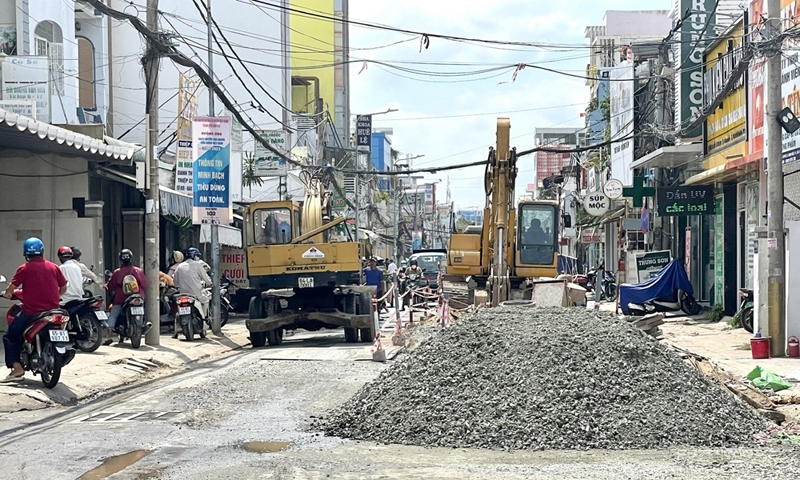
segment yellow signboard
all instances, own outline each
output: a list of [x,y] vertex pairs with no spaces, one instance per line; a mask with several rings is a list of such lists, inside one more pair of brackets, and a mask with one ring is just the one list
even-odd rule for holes
[[[706,155],[711,156],[736,145],[746,140],[747,129],[746,120],[746,91],[743,78],[735,83],[735,87],[729,94],[725,96],[720,106],[710,114],[705,123]],[[725,36],[725,40],[717,42],[705,55],[705,70],[703,75],[704,95],[704,101],[709,104],[720,95],[742,58],[744,31],[741,21]]]

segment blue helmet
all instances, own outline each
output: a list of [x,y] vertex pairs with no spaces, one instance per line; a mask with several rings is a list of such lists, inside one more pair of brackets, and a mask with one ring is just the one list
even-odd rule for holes
[[196,248],[192,247],[187,250],[186,255],[188,258],[192,258],[193,259],[196,257],[200,257],[201,255],[200,251]]
[[43,255],[44,251],[44,247],[43,243],[39,238],[35,237],[31,237],[26,240],[23,245],[23,255],[28,256]]

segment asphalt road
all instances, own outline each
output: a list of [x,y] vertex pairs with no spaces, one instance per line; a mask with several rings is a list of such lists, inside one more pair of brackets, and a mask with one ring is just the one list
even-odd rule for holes
[[369,345],[343,343],[340,331],[329,334],[299,334],[288,338],[280,348],[249,349],[216,362],[201,364],[183,374],[137,386],[114,396],[76,406],[17,413],[0,418],[0,479],[231,479],[270,478],[275,479],[362,478],[535,478],[791,478],[798,470],[799,450],[788,447],[730,450],[683,449],[647,452],[501,452],[477,450],[433,449],[346,441],[322,436],[311,427],[311,421],[354,394],[364,383],[373,380],[387,365],[367,361]]

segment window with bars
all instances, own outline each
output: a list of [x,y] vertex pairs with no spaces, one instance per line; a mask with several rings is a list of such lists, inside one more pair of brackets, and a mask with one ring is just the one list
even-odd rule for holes
[[61,27],[56,23],[49,21],[43,21],[38,23],[34,32],[34,45],[36,56],[47,56],[49,61],[50,79],[52,83],[54,92],[60,96],[64,95],[64,75],[65,77],[63,46],[63,38]]

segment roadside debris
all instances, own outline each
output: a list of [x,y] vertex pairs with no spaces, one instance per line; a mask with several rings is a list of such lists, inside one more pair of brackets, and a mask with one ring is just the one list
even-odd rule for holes
[[757,366],[747,375],[747,379],[751,381],[754,386],[760,389],[771,389],[774,393],[785,389],[791,388],[791,384],[781,378],[779,374],[763,369],[759,366]]
[[627,322],[618,320],[613,314],[582,309],[499,307],[479,310],[442,331],[385,371],[317,425],[328,435],[380,442],[426,446],[467,447],[498,449],[618,449],[661,448],[675,445],[718,446],[752,444],[755,433],[766,430],[768,422],[685,363],[680,357]]

